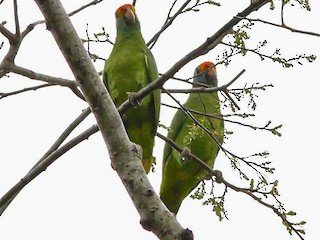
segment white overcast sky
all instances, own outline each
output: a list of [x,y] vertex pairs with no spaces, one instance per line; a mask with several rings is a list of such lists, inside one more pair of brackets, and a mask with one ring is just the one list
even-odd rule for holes
[[[22,239],[45,240],[62,239],[141,239],[157,239],[154,235],[142,229],[139,223],[139,216],[115,172],[111,169],[107,151],[101,136],[97,133],[59,159],[24,189],[0,218],[0,239],[11,240]],[[318,149],[320,129],[319,104],[319,59],[311,64],[307,63],[286,69],[268,60],[261,62],[258,56],[248,54],[246,58],[236,56],[229,67],[218,66],[219,84],[225,84],[243,69],[247,71],[233,86],[241,87],[246,83],[251,84],[257,82],[264,84],[272,83],[275,87],[259,95],[255,123],[260,126],[271,120],[274,125],[283,124],[281,139],[269,133],[249,130],[226,124],[227,129],[237,132],[225,142],[226,147],[233,152],[244,156],[267,149],[270,153],[269,159],[277,170],[270,179],[280,179],[279,191],[286,208],[297,212],[296,221],[307,220],[305,239],[317,239],[320,219],[318,184],[319,158]],[[53,87],[6,98],[0,100],[0,196],[7,192],[39,159],[74,118],[85,108],[86,104],[73,95],[70,90],[60,87]],[[273,212],[247,197],[229,190],[226,202],[229,220],[219,221],[209,207],[202,207],[200,202],[189,199],[185,200],[177,217],[183,226],[192,230],[196,239],[242,239],[253,240],[258,238],[262,240],[277,239],[299,239],[289,235],[279,219]],[[161,37],[152,51],[157,61],[159,72],[163,73],[178,60],[204,41],[236,14],[248,6],[249,0],[235,1],[221,1],[222,7],[203,8],[200,13],[189,13],[179,18]],[[49,31],[45,31],[45,24],[38,27],[24,40],[16,60],[16,64],[44,74],[73,79],[72,75]],[[254,48],[258,42],[267,39],[269,44],[262,52],[270,55],[276,48],[281,48],[284,56],[290,57],[302,53],[320,55],[320,38],[300,34],[257,23],[249,33],[251,37],[248,47]],[[86,22],[90,33],[97,32],[104,26],[113,42],[115,38],[114,10],[127,1],[106,0],[97,6],[86,10],[71,18],[81,38],[85,38]],[[149,40],[161,27],[172,1],[138,1],[136,6],[145,39]],[[310,0],[312,9],[310,13],[297,6],[293,8],[286,7],[285,19],[287,24],[296,28],[320,33],[320,1]],[[33,0],[18,1],[22,31],[29,23],[42,19],[41,14]],[[8,92],[35,85],[36,81],[12,74],[8,78],[0,78],[0,92]],[[192,61],[175,75],[184,78],[191,76],[195,67],[203,61],[214,61],[224,48],[220,47],[206,55]],[[223,171],[225,178],[236,185],[242,184],[237,173],[231,170],[228,160],[221,153],[217,159],[215,167]],[[148,175],[154,187],[158,192],[161,176],[161,163],[163,142],[157,140],[154,153],[158,161],[156,172]],[[0,21],[6,20],[8,29],[13,30],[12,1],[5,0],[0,6]],[[250,16],[280,23],[279,3],[277,9],[271,12],[267,6]],[[106,43],[100,43],[89,49],[107,59],[112,47]],[[62,1],[68,12],[88,2],[84,0]],[[174,111],[162,107],[161,123],[169,124]],[[91,115],[76,131],[72,137],[89,127],[95,122]],[[0,51],[1,60],[9,47],[7,41]],[[171,81],[165,86],[181,88],[177,82]],[[99,72],[104,65],[101,61],[95,64]],[[245,101],[241,106],[241,112],[248,112]],[[187,95],[178,95],[182,103]],[[162,102],[171,103],[164,96]]]

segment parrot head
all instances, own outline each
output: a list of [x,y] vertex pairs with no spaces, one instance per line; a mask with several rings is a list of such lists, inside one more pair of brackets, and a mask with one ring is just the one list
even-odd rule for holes
[[135,10],[134,6],[130,4],[125,4],[118,8],[115,13],[117,25],[117,27],[123,29],[123,28],[132,27],[136,27],[140,28],[139,20],[138,19]]
[[[214,63],[210,62],[207,61],[202,63],[198,66],[197,67],[194,72],[194,83],[198,83],[212,86],[213,87],[217,87],[218,82],[217,77],[216,68]],[[195,84],[194,87],[200,87]]]

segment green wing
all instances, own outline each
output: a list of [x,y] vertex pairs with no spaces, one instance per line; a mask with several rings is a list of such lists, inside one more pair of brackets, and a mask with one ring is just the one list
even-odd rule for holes
[[[171,125],[168,131],[167,137],[173,141],[176,142],[178,135],[183,134],[180,132],[184,130],[183,125],[184,127],[187,117],[187,115],[181,109],[177,111],[172,120]],[[173,154],[180,155],[180,154],[175,151],[169,144],[165,144],[163,154],[162,171],[163,175],[164,173],[168,159],[170,159]],[[176,160],[178,165],[180,162],[180,157],[175,159],[175,162]]]
[[[145,61],[147,72],[148,80],[148,84],[157,79],[158,77],[158,71],[155,59],[150,50],[146,47],[145,54]],[[157,128],[159,123],[160,107],[160,98],[161,92],[159,89],[154,91],[151,94],[152,103],[155,111],[154,113],[154,117],[153,117],[155,121],[154,124],[154,130],[155,132]]]

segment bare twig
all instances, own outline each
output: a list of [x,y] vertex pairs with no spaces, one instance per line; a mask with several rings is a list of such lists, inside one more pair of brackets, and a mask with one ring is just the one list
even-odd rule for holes
[[73,11],[68,14],[69,18],[70,17],[89,7],[97,4],[103,1],[104,0],[94,0],[90,2],[89,3],[84,5]]
[[[213,175],[214,175],[213,172],[212,168],[209,166],[199,158],[191,153],[189,151],[188,158],[189,158],[196,162],[198,164],[203,168],[209,173]],[[184,150],[173,141],[172,140],[157,132],[156,135],[158,137],[163,140],[167,143],[177,151],[180,153],[182,153]]]
[[[226,98],[228,98],[230,100],[231,104],[232,107],[232,105],[236,108],[238,109],[236,110],[240,110],[240,107],[239,106],[231,96],[229,93],[230,92],[226,89],[222,89],[221,92],[225,94]],[[233,107],[232,108],[233,110]]]
[[150,50],[152,48],[159,38],[160,36],[173,22],[182,12],[186,7],[192,0],[187,0],[177,11],[171,18],[170,14],[172,10],[173,8],[173,7],[176,3],[176,1],[174,1],[170,9],[164,24],[158,32],[148,41],[147,46],[151,45],[150,46]]
[[78,84],[74,81],[72,80],[55,77],[39,73],[37,73],[31,70],[15,65],[11,64],[13,65],[8,66],[11,71],[12,72],[29,78],[35,80],[43,81],[48,83],[51,84],[57,85],[70,87],[72,85],[78,86]]
[[[228,83],[218,87],[196,87],[188,89],[165,89],[171,93],[211,93],[219,91],[222,91],[226,89],[238,79],[245,71],[245,69],[243,69],[230,81]],[[191,84],[193,83],[188,82]],[[163,92],[165,92],[164,90]]]
[[15,25],[16,31],[15,33],[16,37],[20,37],[20,27],[18,15],[18,9],[17,0],[15,0],[13,1],[14,9],[14,13]]
[[[216,119],[224,120],[224,122],[228,122],[234,124],[236,124],[240,126],[249,128],[255,130],[263,130],[268,131],[274,134],[274,130],[275,131],[283,126],[281,124],[277,126],[273,127],[267,127],[272,123],[270,122],[269,122],[265,125],[261,127],[262,126],[256,126],[238,121],[228,119],[227,117],[231,117],[229,116],[222,115],[210,114],[206,113],[193,110],[194,109],[186,108],[190,113],[194,113],[195,114],[204,116]],[[163,103],[160,104],[163,106],[168,107],[173,109],[177,109],[178,110],[182,108],[171,105]],[[280,133],[276,134],[276,135],[280,136]]]
[[267,203],[263,201],[261,197],[255,195],[253,190],[249,188],[241,188],[234,185],[230,183],[223,178],[222,173],[221,173],[219,177],[220,178],[216,180],[218,184],[219,183],[222,183],[227,187],[237,192],[240,192],[245,194],[246,195],[247,195],[253,199],[258,202],[262,205],[272,210],[276,215],[280,217],[285,224],[283,224],[291,228],[289,229],[292,230],[296,233],[299,238],[303,240],[304,239],[300,231],[296,228],[294,223],[288,221],[285,214],[281,212],[280,212],[279,208],[277,208],[272,204]]
[[245,71],[244,68],[237,76],[228,83],[219,87],[194,87],[190,89],[166,89],[171,93],[205,93],[203,92],[209,93],[219,91],[223,92],[235,107],[239,110],[240,110],[240,108],[230,95],[227,88],[241,76]]
[[223,45],[240,50],[237,54],[244,50],[247,52],[250,52],[257,55],[263,60],[266,58],[272,60],[273,62],[277,62],[281,64],[282,64],[283,67],[293,67],[293,64],[290,62],[296,62],[300,64],[302,63],[298,61],[302,60],[300,59],[305,59],[309,62],[315,61],[316,57],[314,54],[308,56],[304,54],[296,55],[295,57],[287,58],[288,59],[278,56],[280,52],[280,49],[276,49],[274,53],[270,55],[268,55],[261,53],[255,49],[244,48],[244,47],[234,45],[229,43],[221,42]]
[[32,169],[33,169],[39,165],[42,161],[59,148],[60,146],[72,132],[91,112],[91,111],[89,107],[85,109],[84,109],[80,115],[68,126],[55,142],[50,148],[43,156],[33,167]]
[[0,24],[0,33],[9,40],[9,42],[13,41],[15,39],[15,35],[9,31],[6,27],[3,26],[5,25]]
[[[103,1],[104,0],[94,0],[90,2],[89,3],[82,6],[70,12],[68,15],[70,17],[80,12],[89,7],[97,4]],[[44,24],[45,22],[45,20],[39,20],[29,25],[32,25],[33,27],[40,24]]]
[[0,92],[0,99],[10,96],[16,95],[22,93],[30,91],[34,91],[39,89],[47,87],[54,86],[53,84],[41,84],[43,85],[33,86],[35,87],[30,87],[15,91],[4,93],[5,92]]
[[310,35],[318,37],[320,37],[320,33],[319,33],[308,31],[296,29],[287,25],[283,22],[283,17],[281,14],[281,19],[282,23],[280,24],[275,23],[260,19],[247,18],[247,17],[242,19],[244,19],[253,22],[259,22],[273,26],[286,29],[292,32],[297,33],[303,34]]
[[61,86],[70,88],[75,94],[77,96],[83,100],[85,100],[82,94],[78,88],[78,86],[77,82],[72,80],[55,77],[39,73],[37,73],[31,70],[18,66],[14,64],[8,64],[7,70],[8,68],[10,72],[11,72],[27,77],[31,79],[42,81],[49,83],[51,85],[59,85]]

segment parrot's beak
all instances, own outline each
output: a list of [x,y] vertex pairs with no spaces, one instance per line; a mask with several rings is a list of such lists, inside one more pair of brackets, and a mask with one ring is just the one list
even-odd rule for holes
[[215,74],[215,69],[214,68],[210,68],[206,71],[208,75],[214,76]]
[[135,24],[136,20],[134,12],[129,8],[126,8],[124,14],[124,18],[125,20],[128,25]]

